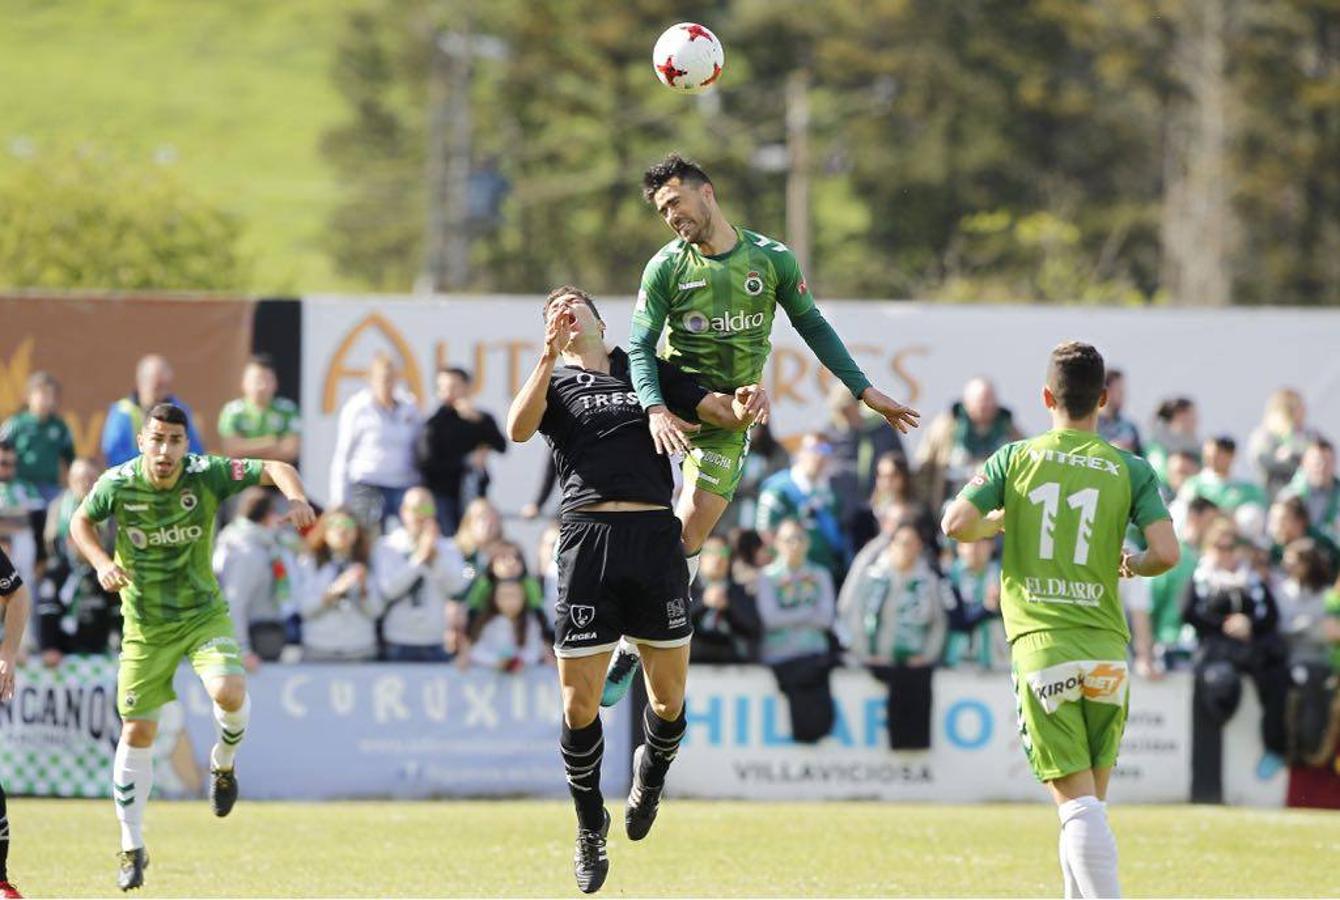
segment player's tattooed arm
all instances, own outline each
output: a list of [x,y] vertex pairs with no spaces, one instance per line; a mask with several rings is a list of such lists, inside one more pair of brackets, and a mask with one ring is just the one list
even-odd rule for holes
[[992,510],[985,515],[969,500],[959,497],[950,504],[943,517],[941,527],[945,534],[956,541],[969,543],[993,538],[1003,531],[1004,519],[1004,509]]
[[296,528],[305,529],[315,523],[315,514],[307,498],[305,488],[296,469],[288,463],[277,460],[265,460],[262,464],[261,484],[278,488],[288,501],[289,505],[288,519]]

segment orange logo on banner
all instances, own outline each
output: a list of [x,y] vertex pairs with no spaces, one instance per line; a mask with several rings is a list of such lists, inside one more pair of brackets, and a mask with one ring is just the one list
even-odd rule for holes
[[371,313],[347,333],[334,352],[327,368],[322,391],[322,412],[328,414],[335,412],[338,404],[338,392],[341,381],[348,378],[366,380],[367,370],[363,368],[350,368],[345,361],[365,331],[378,332],[393,347],[398,359],[398,371],[403,382],[421,405],[424,397],[424,391],[419,368],[411,349],[401,334],[390,321],[378,313]]
[[1084,697],[1091,700],[1100,700],[1117,696],[1125,680],[1126,672],[1124,665],[1105,663],[1098,665],[1086,675],[1082,688]]

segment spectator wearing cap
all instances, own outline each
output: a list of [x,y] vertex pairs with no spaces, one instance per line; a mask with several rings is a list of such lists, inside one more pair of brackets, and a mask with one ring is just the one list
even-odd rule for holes
[[224,404],[219,416],[218,427],[225,455],[235,457],[273,459],[296,464],[301,452],[301,416],[297,404],[288,398],[277,396],[278,380],[272,359],[264,354],[251,357],[243,368],[241,385],[242,395]]
[[188,443],[190,453],[204,453],[204,446],[195,425],[194,417],[188,405],[171,391],[175,375],[170,363],[160,354],[149,354],[139,359],[135,372],[135,388],[130,394],[111,404],[108,411],[101,439],[102,453],[109,467],[119,466],[140,454],[135,438],[141,430],[149,410],[159,403],[172,403],[186,412]]
[[37,371],[28,377],[25,393],[25,407],[0,426],[0,438],[13,444],[18,457],[18,477],[36,488],[45,503],[49,504],[61,492],[65,468],[71,465],[76,455],[70,429],[58,411],[60,396],[60,384],[49,372]]
[[1280,498],[1297,497],[1306,505],[1310,522],[1333,541],[1340,541],[1340,479],[1336,475],[1336,455],[1334,447],[1329,441],[1319,438],[1311,443],[1305,451],[1299,468],[1290,482],[1281,492]]
[[1146,457],[1162,483],[1169,483],[1168,463],[1170,455],[1180,451],[1191,455],[1200,462],[1200,442],[1198,436],[1198,411],[1194,401],[1187,397],[1179,396],[1166,399],[1159,404],[1152,423],[1148,439],[1144,446]]
[[825,568],[834,583],[840,583],[849,559],[849,547],[841,526],[841,511],[835,495],[827,482],[828,467],[832,452],[831,447],[819,433],[810,433],[803,437],[790,468],[775,474],[765,481],[760,492],[756,523],[757,530],[770,540],[784,519],[796,519],[808,533],[808,561]]
[[843,511],[855,510],[869,495],[874,487],[877,462],[887,455],[896,457],[904,455],[898,434],[881,416],[863,414],[863,406],[843,384],[833,384],[827,398],[831,421],[828,437],[833,451],[829,462],[829,482]]
[[953,497],[991,455],[1004,444],[1020,439],[1023,435],[1015,423],[1010,410],[1000,405],[995,387],[991,381],[981,376],[972,379],[965,385],[961,399],[932,423],[917,452],[918,477],[922,494],[933,511],[941,509],[947,498]]
[[487,458],[490,452],[505,453],[508,445],[494,417],[474,404],[472,379],[467,371],[458,367],[443,367],[438,370],[435,382],[439,407],[423,426],[416,448],[416,458],[423,482],[432,492],[438,512],[438,524],[443,533],[454,533],[459,526],[465,504],[475,497],[486,497],[489,481]]
[[1292,388],[1281,388],[1269,396],[1261,425],[1250,436],[1248,447],[1250,458],[1271,498],[1290,482],[1298,468],[1306,447],[1319,436],[1306,425],[1306,405],[1300,393]]
[[330,502],[332,506],[346,505],[365,527],[378,534],[385,520],[396,513],[407,489],[420,483],[415,454],[422,418],[412,396],[398,388],[398,373],[389,355],[378,352],[369,366],[369,384],[346,401],[339,414],[336,441],[330,469]]
[[1143,450],[1137,426],[1128,418],[1123,415],[1126,381],[1123,371],[1116,369],[1109,369],[1106,374],[1105,381],[1107,396],[1106,402],[1099,411],[1098,424],[1098,431],[1101,437],[1112,445],[1136,454],[1142,454]]
[[1185,502],[1195,497],[1203,497],[1212,501],[1226,514],[1234,515],[1240,507],[1251,505],[1257,506],[1263,511],[1270,504],[1267,495],[1257,483],[1234,477],[1232,471],[1237,447],[1234,439],[1226,434],[1206,440],[1202,448],[1202,458],[1204,465],[1200,472],[1186,480],[1179,491],[1179,497]]

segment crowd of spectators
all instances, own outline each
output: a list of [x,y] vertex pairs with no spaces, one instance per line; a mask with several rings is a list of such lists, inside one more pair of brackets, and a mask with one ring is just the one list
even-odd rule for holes
[[[927,745],[932,670],[939,668],[1007,669],[995,541],[955,545],[942,539],[936,524],[943,505],[996,449],[1026,433],[988,378],[974,377],[951,407],[931,420],[913,458],[895,432],[869,417],[841,390],[829,397],[830,425],[781,443],[759,426],[738,496],[704,551],[693,587],[694,661],[770,665],[789,701],[797,739],[820,740],[834,724],[828,675],[837,665],[862,666],[890,686],[889,739],[895,748]],[[450,367],[436,373],[436,409],[426,416],[386,355],[371,364],[366,387],[343,404],[330,470],[329,505],[308,535],[298,535],[285,523],[282,497],[259,488],[247,492],[230,508],[214,560],[251,667],[282,660],[438,662],[505,670],[551,662],[555,527],[551,522],[534,548],[509,540],[502,514],[489,500],[488,456],[507,449],[493,415],[474,406],[470,373]],[[1099,426],[1104,438],[1152,462],[1183,544],[1180,564],[1155,580],[1123,582],[1122,596],[1132,627],[1133,669],[1149,679],[1182,667],[1195,673],[1198,708],[1230,715],[1243,678],[1254,685],[1262,701],[1264,746],[1281,759],[1299,752],[1287,722],[1290,692],[1323,679],[1340,663],[1340,488],[1334,446],[1310,422],[1297,391],[1276,391],[1241,460],[1236,435],[1201,435],[1195,401],[1178,395],[1164,400],[1145,430],[1125,415],[1126,379],[1112,370]],[[133,432],[148,406],[173,396],[171,364],[154,354],[137,365],[134,390],[109,408],[100,461],[79,459],[59,411],[60,384],[46,372],[31,376],[24,405],[0,429],[0,543],[38,588],[35,644],[44,661],[55,663],[66,653],[105,651],[116,637],[118,610],[66,538],[69,517],[101,469],[133,455]],[[242,372],[240,397],[223,407],[218,428],[225,453],[295,460],[301,448],[301,416],[294,402],[278,396],[272,363],[258,356]],[[541,516],[549,490],[544,486],[522,518]]]

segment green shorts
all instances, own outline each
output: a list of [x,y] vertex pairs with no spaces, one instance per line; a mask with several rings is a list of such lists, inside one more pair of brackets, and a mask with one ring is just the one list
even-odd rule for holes
[[1021,742],[1036,777],[1044,783],[1088,769],[1114,766],[1126,722],[1129,694],[1129,679],[1124,640],[1110,632],[1086,629],[1026,633],[1012,643],[1013,677]]
[[739,432],[705,426],[692,440],[693,448],[684,460],[682,468],[684,484],[722,497],[727,500],[731,500],[742,478],[744,463],[749,451],[749,437],[747,431]]
[[122,642],[118,675],[117,706],[122,719],[155,719],[162,706],[176,698],[173,682],[180,661],[187,657],[200,678],[244,673],[240,649],[227,608],[211,609],[195,618],[150,626],[127,621]]

